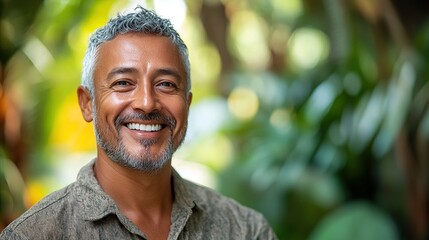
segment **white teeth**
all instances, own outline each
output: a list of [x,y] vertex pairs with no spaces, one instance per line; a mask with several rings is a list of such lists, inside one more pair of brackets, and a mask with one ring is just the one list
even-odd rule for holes
[[149,132],[154,131],[159,131],[162,127],[161,125],[157,124],[153,124],[149,125],[134,123],[131,123],[127,124],[127,127],[132,130],[149,131]]

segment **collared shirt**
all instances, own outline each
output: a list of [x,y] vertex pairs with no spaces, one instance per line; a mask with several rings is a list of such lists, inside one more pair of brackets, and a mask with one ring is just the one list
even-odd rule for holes
[[[77,181],[60,190],[53,193],[40,201],[8,226],[0,235],[0,240],[27,239],[89,239],[93,240],[102,239],[146,239],[146,235],[122,213],[111,197],[104,192],[94,176],[93,168],[94,160],[81,169],[78,175]],[[263,216],[255,211],[239,204],[233,200],[223,196],[210,189],[193,183],[181,178],[177,172],[173,171],[173,178],[174,200],[171,216],[171,223],[169,235],[169,239],[276,239],[275,235]]]

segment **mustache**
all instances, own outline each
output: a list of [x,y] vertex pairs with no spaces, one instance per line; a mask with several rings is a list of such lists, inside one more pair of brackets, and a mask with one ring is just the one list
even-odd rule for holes
[[148,114],[146,114],[139,112],[132,112],[134,113],[123,114],[119,115],[116,119],[115,122],[115,126],[118,131],[120,127],[120,126],[124,124],[134,120],[151,121],[155,121],[160,123],[160,124],[168,126],[171,130],[175,129],[176,125],[176,122],[174,118],[168,115],[158,112],[152,112]]

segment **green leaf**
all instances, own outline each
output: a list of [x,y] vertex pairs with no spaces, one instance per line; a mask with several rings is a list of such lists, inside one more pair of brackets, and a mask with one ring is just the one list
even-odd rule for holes
[[394,240],[399,239],[397,231],[391,219],[379,209],[372,205],[366,202],[355,202],[343,206],[325,217],[316,228],[310,238],[312,240],[342,240],[346,239],[351,240],[376,240],[385,239]]

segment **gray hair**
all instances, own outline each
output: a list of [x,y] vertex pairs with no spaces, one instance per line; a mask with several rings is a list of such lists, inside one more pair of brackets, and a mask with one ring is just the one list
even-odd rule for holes
[[168,19],[164,19],[160,17],[153,11],[148,10],[138,5],[135,12],[129,13],[125,15],[118,14],[118,16],[109,20],[106,25],[96,30],[91,36],[89,40],[89,44],[84,57],[83,62],[81,85],[88,89],[92,98],[94,95],[94,83],[93,79],[95,66],[100,45],[103,43],[113,39],[118,35],[133,32],[137,32],[157,35],[160,36],[168,37],[178,49],[180,54],[186,71],[187,91],[188,94],[191,88],[190,73],[190,65],[187,47]]

